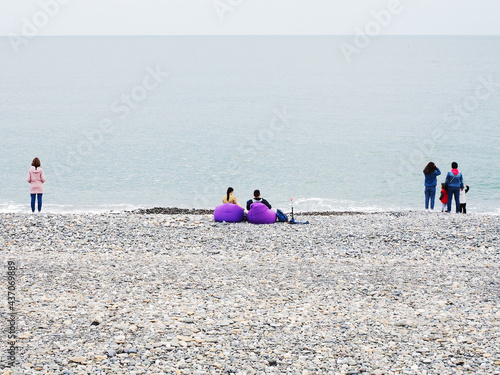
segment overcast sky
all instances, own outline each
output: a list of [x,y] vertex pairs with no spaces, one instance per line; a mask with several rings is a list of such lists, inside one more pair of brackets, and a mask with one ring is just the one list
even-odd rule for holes
[[0,0],[0,35],[120,35],[315,35],[356,34],[357,30],[385,35],[419,34],[424,35],[500,35],[500,0],[289,0]]

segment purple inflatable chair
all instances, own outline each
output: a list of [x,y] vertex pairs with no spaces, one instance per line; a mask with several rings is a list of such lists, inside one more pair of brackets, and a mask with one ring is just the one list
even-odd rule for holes
[[251,204],[249,212],[247,214],[247,218],[250,223],[257,224],[273,224],[276,220],[276,212],[268,208],[265,204],[259,202],[255,202]]
[[244,208],[240,207],[238,204],[227,203],[216,207],[214,211],[214,220],[220,222],[224,221],[229,222],[241,222],[244,217]]

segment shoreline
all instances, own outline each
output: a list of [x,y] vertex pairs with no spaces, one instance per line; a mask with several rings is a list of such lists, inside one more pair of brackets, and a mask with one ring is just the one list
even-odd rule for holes
[[[153,207],[155,208],[138,209],[130,211],[126,211],[124,212],[135,214],[155,214],[174,215],[178,214],[191,215],[202,215],[213,214],[214,210],[212,209],[186,209],[174,207]],[[374,212],[352,211],[306,211],[302,212],[298,211],[293,213],[294,215],[313,216],[326,216],[349,215],[362,215],[380,213],[388,213],[390,214],[398,211],[388,211],[386,212],[382,211]],[[291,211],[287,211],[283,210],[284,214],[291,215]],[[416,211],[409,211],[400,211],[403,212],[417,212]]]
[[[28,211],[24,212],[0,212],[0,215],[23,215],[27,216],[48,215],[115,215],[121,214],[138,215],[165,215],[169,216],[176,215],[213,215],[214,209],[167,207],[154,207],[152,208],[140,208],[128,210],[121,210],[91,211],[57,212],[43,211],[40,213],[33,213]],[[407,209],[407,210],[371,211],[349,211],[345,210],[337,211],[294,211],[294,216],[321,217],[350,216],[356,216],[385,215],[396,216],[416,214],[425,214],[430,215],[434,214],[443,215],[447,214],[438,210],[427,211],[423,210]],[[500,216],[498,212],[469,212],[466,214],[457,214],[453,212],[449,215],[468,216],[473,216],[475,215],[496,217]],[[290,219],[291,214],[291,210],[288,211],[282,210]]]
[[[75,215],[82,214],[114,214],[118,213],[137,214],[189,215],[212,215],[215,208],[199,208],[176,206],[128,206],[120,205],[121,207],[104,206],[88,207],[81,207],[81,208],[70,206],[59,207],[48,204],[43,206],[42,214],[47,214],[62,215],[71,214]],[[385,209],[379,208],[345,208],[320,210],[314,209],[299,209],[294,206],[294,215],[313,216],[327,216],[360,215],[389,214],[397,215],[401,214],[425,212],[430,213],[441,213],[440,206],[431,211],[427,211],[422,208],[389,208]],[[15,205],[11,208],[4,207],[0,210],[0,214],[32,214],[28,205]],[[467,214],[472,214],[494,216],[500,216],[500,209],[491,209],[487,211],[477,210],[469,208]],[[282,211],[290,217],[291,211],[290,207],[286,208],[281,207]],[[272,210],[275,211],[280,207],[275,206]]]
[[[448,213],[435,209],[430,211],[409,209],[407,210],[370,211],[348,211],[344,210],[340,211],[294,211],[294,216],[327,216],[331,217],[338,216],[354,216],[377,215],[386,215],[397,216],[422,213],[423,214],[440,214],[444,215]],[[132,210],[125,210],[120,212],[133,214],[150,215],[213,215],[214,209],[189,209],[174,207],[155,207],[153,208],[144,208]],[[450,215],[470,216],[477,215],[494,216],[499,216],[499,214],[495,212],[470,212],[467,214],[457,214],[453,211]],[[282,210],[290,219],[291,214],[291,210],[286,211]],[[111,211],[107,213],[117,213],[112,211]]]

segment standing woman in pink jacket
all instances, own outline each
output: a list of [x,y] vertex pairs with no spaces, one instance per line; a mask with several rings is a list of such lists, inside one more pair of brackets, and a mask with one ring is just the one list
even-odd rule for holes
[[31,194],[31,206],[32,212],[35,212],[35,200],[37,197],[38,205],[38,212],[40,212],[42,207],[43,184],[46,180],[43,172],[39,158],[35,157],[33,160],[31,168],[29,170],[27,178],[27,182],[29,182],[31,186],[30,192]]

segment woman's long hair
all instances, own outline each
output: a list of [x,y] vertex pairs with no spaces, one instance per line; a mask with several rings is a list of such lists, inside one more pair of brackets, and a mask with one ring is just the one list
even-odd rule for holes
[[427,175],[431,174],[436,170],[436,166],[433,162],[429,162],[425,168],[424,167],[423,173]]
[[38,157],[35,157],[32,162],[32,166],[36,167],[34,168],[36,169],[41,166],[41,165],[40,161]]
[[234,191],[235,190],[231,187],[228,187],[227,192],[227,201],[229,201],[230,195],[230,193]]

